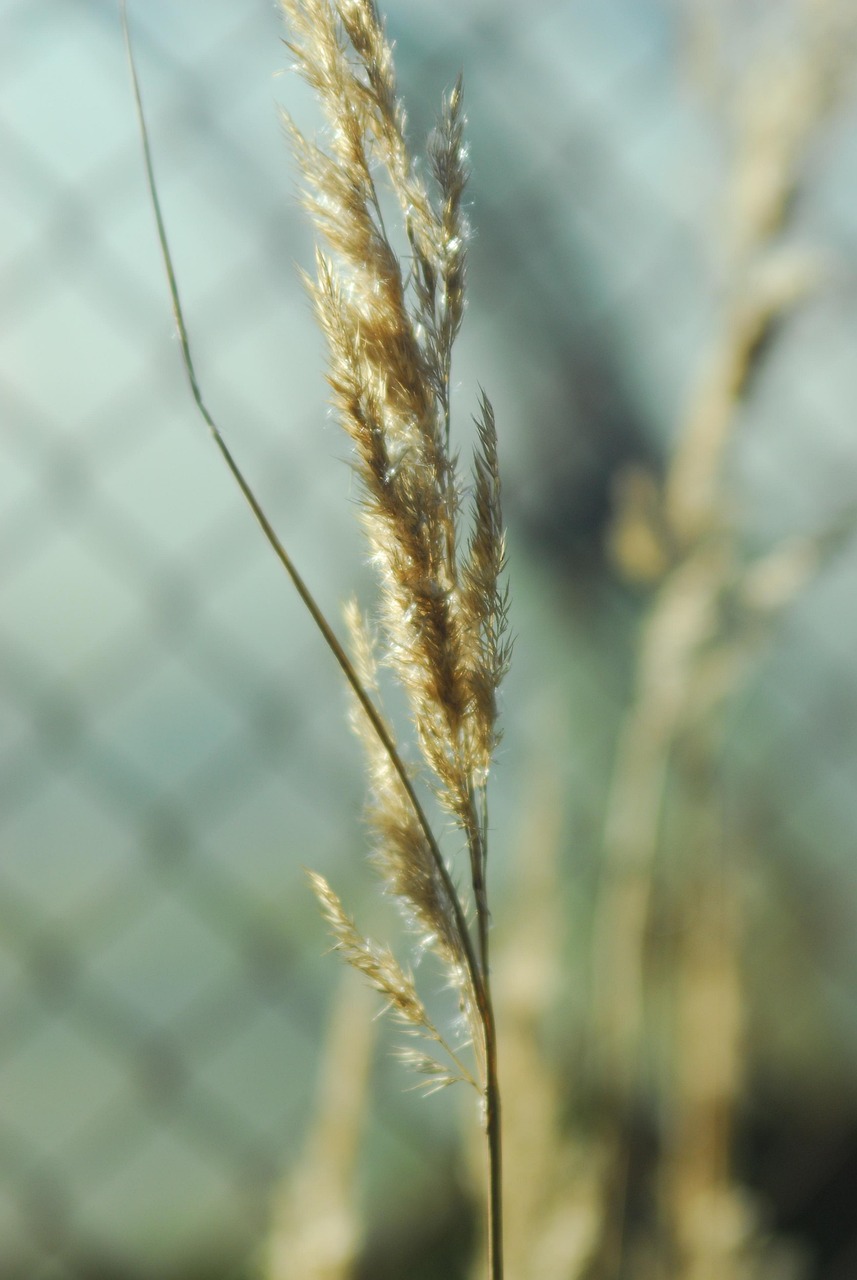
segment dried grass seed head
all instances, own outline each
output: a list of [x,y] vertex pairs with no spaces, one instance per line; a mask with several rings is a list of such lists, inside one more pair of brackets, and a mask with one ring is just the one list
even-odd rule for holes
[[[457,488],[448,448],[450,351],[463,314],[465,224],[461,210],[466,176],[460,82],[447,98],[430,150],[432,172],[440,194],[436,211],[410,160],[404,137],[404,111],[397,96],[390,52],[374,6],[361,0],[331,6],[324,0],[311,0],[294,44],[299,66],[322,97],[332,133],[332,157],[300,138],[297,142],[312,215],[336,257],[320,255],[313,297],[330,349],[329,378],[340,418],[355,445],[357,470],[364,488],[364,524],[382,585],[382,611],[391,661],[408,692],[418,735],[442,788],[465,789],[461,766],[450,769],[468,709],[475,705],[480,728],[463,736],[477,742],[483,769],[487,760],[493,694],[503,662],[476,660],[472,639],[474,603],[485,578],[485,525],[475,540],[478,562],[469,585],[470,602],[463,610],[456,555]],[[372,151],[383,161],[414,249],[414,312],[409,310],[406,281],[385,233],[371,167]],[[482,618],[501,616],[496,606],[481,606]],[[287,12],[300,8],[296,0],[285,0]],[[344,115],[350,123],[345,132],[338,123]],[[497,562],[503,564],[501,534]]]

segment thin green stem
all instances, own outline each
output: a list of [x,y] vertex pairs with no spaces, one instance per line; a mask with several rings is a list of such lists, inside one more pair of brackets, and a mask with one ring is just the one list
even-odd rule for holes
[[486,1081],[485,1089],[486,1127],[488,1162],[488,1269],[490,1280],[503,1280],[502,1147],[501,1112],[496,1027],[487,972],[484,976],[484,995],[485,1003],[482,1012],[485,1041]]
[[496,1025],[490,983],[489,937],[490,923],[485,875],[487,856],[487,804],[484,788],[479,788],[480,811],[477,815],[477,798],[472,788],[469,796],[468,833],[471,855],[471,870],[476,912],[481,981],[479,1010],[484,1036],[485,1070],[485,1086],[484,1093],[488,1172],[488,1271],[490,1280],[503,1280],[502,1148],[501,1110]]

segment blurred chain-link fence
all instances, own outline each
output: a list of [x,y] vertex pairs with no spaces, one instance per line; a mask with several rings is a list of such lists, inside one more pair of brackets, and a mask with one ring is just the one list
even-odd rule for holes
[[[300,866],[333,867],[339,884],[360,881],[360,762],[342,727],[338,680],[212,450],[186,394],[146,195],[116,6],[106,0],[2,0],[0,7],[0,678],[0,1277],[152,1276],[247,1267],[264,1231],[272,1186],[295,1152],[308,1108],[331,978]],[[724,281],[723,212],[733,158],[727,84],[782,35],[775,6],[536,0],[528,7],[468,0],[454,6],[390,4],[389,19],[416,136],[429,128],[441,89],[465,68],[474,175],[471,299],[458,372],[461,417],[486,385],[501,423],[519,636],[497,828],[509,830],[547,703],[567,703],[571,741],[561,766],[574,835],[568,869],[591,884],[613,745],[630,684],[629,632],[639,607],[602,555],[616,475],[630,463],[659,474],[717,326]],[[324,414],[323,353],[293,267],[311,254],[274,101],[311,120],[308,93],[285,70],[279,15],[269,0],[148,0],[130,7],[162,196],[202,383],[270,514],[331,615],[363,576],[342,443]],[[772,971],[796,934],[813,938],[827,1040],[791,1026],[773,992],[757,1051],[818,1088],[843,1092],[857,1058],[854,818],[857,599],[854,546],[844,549],[795,605],[734,719],[732,773],[776,870],[788,920]],[[743,403],[731,468],[736,518],[752,547],[823,528],[857,493],[856,365],[857,107],[846,76],[809,139],[785,238],[821,254],[822,284],[776,337]],[[416,1113],[400,1098],[376,1110],[388,1184],[426,1182],[425,1144],[444,1145],[438,1109]],[[830,1257],[854,1258],[845,1230]],[[500,836],[497,857],[511,861],[513,839]]]

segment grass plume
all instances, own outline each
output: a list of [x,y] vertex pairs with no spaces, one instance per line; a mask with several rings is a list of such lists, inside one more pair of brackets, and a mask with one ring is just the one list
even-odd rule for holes
[[[487,778],[497,742],[497,691],[508,666],[507,601],[501,582],[505,559],[494,414],[484,394],[480,401],[473,472],[473,507],[469,532],[461,534],[462,485],[451,448],[450,382],[453,344],[463,317],[467,228],[461,203],[467,175],[460,80],[444,100],[436,130],[427,148],[428,184],[408,149],[405,112],[396,88],[392,51],[372,0],[282,0],[297,68],[317,94],[326,123],[325,148],[303,136],[286,113],[283,120],[302,170],[303,200],[320,237],[314,278],[306,281],[328,349],[328,377],[335,414],[351,442],[365,537],[377,573],[380,658],[376,658],[364,625],[352,611],[351,628],[365,686],[377,691],[376,662],[391,668],[406,697],[425,782],[466,840],[476,928],[471,938],[466,904],[385,742],[358,722],[369,765],[375,860],[390,893],[402,902],[426,945],[438,954],[452,985],[458,989],[477,1058],[489,1150],[491,1275],[502,1274],[499,1099],[495,1024],[490,992],[487,889]],[[408,978],[379,950],[358,935],[325,882],[313,881],[340,950],[382,990],[400,1017],[438,1040]],[[382,213],[392,198],[410,254],[404,262],[396,252]],[[421,1070],[435,1060],[417,1056]],[[439,1069],[437,1082],[452,1080]]]
[[[436,953],[466,1017],[476,1065],[472,1072],[430,1019],[412,978],[387,947],[364,939],[323,876],[309,876],[340,953],[378,989],[399,1021],[431,1044],[432,1053],[408,1048],[404,1056],[436,1089],[463,1079],[476,1087],[483,1105],[488,1171],[488,1272],[492,1280],[503,1275],[500,1110],[496,1032],[489,976],[488,841],[487,779],[498,741],[497,693],[509,662],[504,542],[494,414],[483,392],[477,412],[470,527],[462,529],[463,484],[451,446],[451,352],[464,315],[466,225],[462,201],[467,175],[461,80],[444,99],[437,127],[426,147],[425,179],[406,142],[406,115],[396,88],[392,52],[373,0],[281,0],[296,66],[318,97],[326,123],[325,148],[303,136],[286,113],[282,117],[304,177],[303,200],[319,236],[315,278],[305,278],[328,349],[328,375],[335,413],[350,440],[362,497],[362,523],[378,580],[379,657],[356,607],[348,615],[355,658],[350,658],[267,518],[207,407],[196,375],[155,180],[138,79],[125,31],[149,188],[188,380],[196,405],[252,512],[348,681],[358,709],[354,720],[366,749],[370,783],[369,822],[374,834],[376,866],[426,946]],[[379,703],[377,662],[391,668],[406,697],[421,766],[413,778]],[[464,838],[469,864],[470,894],[461,892],[418,794],[427,788]],[[409,252],[401,258],[388,235],[382,207],[392,194]]]

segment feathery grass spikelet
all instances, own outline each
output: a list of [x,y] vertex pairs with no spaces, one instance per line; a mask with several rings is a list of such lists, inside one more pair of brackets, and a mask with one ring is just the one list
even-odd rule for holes
[[[451,353],[464,310],[466,224],[461,203],[467,175],[460,80],[446,99],[428,150],[433,192],[426,186],[410,156],[405,137],[405,113],[397,94],[389,45],[371,0],[283,0],[298,68],[319,96],[327,123],[327,150],[308,140],[285,118],[304,177],[304,201],[327,247],[316,251],[316,279],[307,282],[328,347],[328,377],[335,411],[354,448],[354,466],[362,492],[362,521],[380,585],[381,660],[393,669],[406,694],[420,750],[437,798],[467,837],[479,922],[482,966],[488,929],[484,877],[486,832],[485,785],[496,740],[496,692],[508,664],[506,598],[500,586],[504,552],[494,417],[484,394],[477,424],[473,524],[465,554],[461,550],[459,482],[449,444]],[[408,905],[449,962],[470,970],[460,936],[462,920],[450,911],[449,887],[383,747],[365,734],[373,791],[372,819],[388,884]],[[389,241],[376,174],[384,173],[401,215],[412,258],[405,270]]]
[[[351,726],[363,744],[367,763],[369,787],[365,816],[374,840],[373,860],[387,889],[404,911],[408,924],[414,928],[424,947],[430,947],[440,957],[452,984],[466,1003],[472,999],[462,955],[459,928],[448,886],[440,874],[425,832],[386,750],[356,701],[352,700]],[[355,666],[365,686],[380,704],[374,639],[356,603],[350,601],[345,612]]]
[[[431,165],[439,196],[433,202],[411,163],[404,139],[404,114],[395,92],[390,51],[372,5],[362,0],[336,6],[283,0],[297,38],[290,46],[303,73],[320,95],[330,127],[330,155],[303,139],[289,121],[306,184],[305,203],[335,257],[317,253],[317,278],[309,286],[329,348],[329,379],[336,411],[355,448],[355,467],[362,486],[364,526],[381,582],[381,612],[390,660],[407,692],[419,739],[445,802],[467,828],[471,764],[466,740],[485,742],[485,693],[498,683],[480,636],[478,594],[483,593],[482,614],[503,617],[492,605],[502,561],[500,511],[474,540],[479,552],[478,572],[467,580],[466,600],[456,553],[458,492],[448,445],[451,348],[463,315],[465,225],[461,205],[466,172],[462,142],[461,85],[449,95],[431,147]],[[386,235],[374,174],[380,160],[400,207],[414,259],[407,280]],[[496,474],[493,416],[483,403],[477,476],[478,493],[484,497],[490,489],[478,478]],[[486,555],[491,537],[499,553]],[[477,733],[466,732],[476,713]],[[343,35],[352,42],[350,62]]]
[[[484,1104],[489,1166],[490,1273],[495,1280],[502,1276],[499,1097],[496,1040],[488,967],[487,838],[487,778],[497,742],[497,691],[509,662],[506,595],[501,583],[505,559],[494,414],[483,393],[477,427],[471,529],[461,530],[461,485],[450,443],[450,382],[453,344],[463,319],[467,230],[462,200],[468,173],[464,142],[461,80],[445,98],[422,171],[412,158],[406,138],[406,115],[397,91],[391,48],[372,0],[282,0],[297,68],[319,97],[326,123],[325,146],[305,138],[287,115],[283,118],[304,178],[303,201],[324,244],[316,248],[316,274],[305,281],[328,347],[328,377],[335,414],[352,443],[354,470],[360,486],[363,528],[378,581],[379,653],[355,606],[349,613],[360,707],[353,720],[366,750],[370,781],[369,822],[374,835],[374,858],[386,886],[441,961],[467,1015]],[[468,1075],[430,1022],[412,984],[389,952],[362,939],[323,879],[312,879],[341,954],[383,992],[399,1018],[441,1044],[457,1068],[452,1072],[411,1050],[407,1058],[438,1087]],[[417,772],[467,841],[476,938],[467,922],[468,906],[447,865],[380,708],[377,663],[390,667],[404,692],[422,764]],[[409,251],[406,260],[398,256],[384,222],[391,195]]]
[[309,870],[308,878],[333,935],[335,947],[347,962],[364,974],[378,991],[385,996],[396,1015],[405,1023],[420,1028],[426,1025],[428,1016],[415,988],[412,977],[403,971],[390,950],[366,939],[359,933],[353,921],[346,913],[341,902],[323,876]]
[[449,1063],[440,1063],[424,1052],[405,1046],[399,1052],[400,1057],[430,1079],[427,1091],[432,1092],[458,1081],[466,1081],[479,1091],[479,1086],[457,1052],[437,1028],[417,992],[413,977],[400,966],[391,949],[363,936],[324,877],[309,870],[308,878],[333,936],[335,948],[347,962],[364,975],[375,989],[386,998],[388,1009],[407,1031],[434,1042],[447,1057]]

